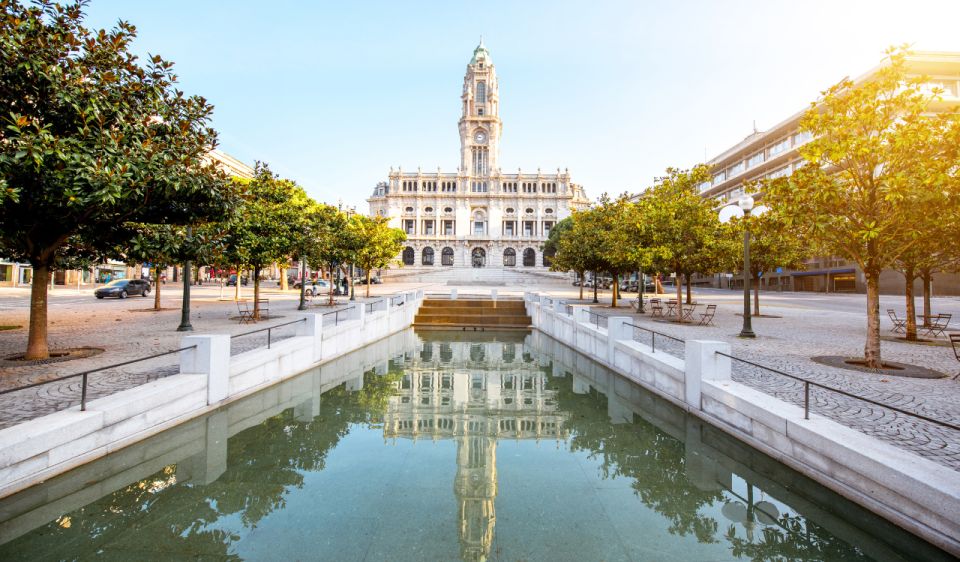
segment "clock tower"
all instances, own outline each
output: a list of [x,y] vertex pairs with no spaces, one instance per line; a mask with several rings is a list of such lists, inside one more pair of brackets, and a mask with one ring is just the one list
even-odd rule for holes
[[500,136],[502,126],[499,116],[499,100],[497,78],[492,60],[481,38],[468,65],[464,79],[462,98],[462,114],[458,124],[461,144],[461,173],[474,177],[487,177],[499,171]]

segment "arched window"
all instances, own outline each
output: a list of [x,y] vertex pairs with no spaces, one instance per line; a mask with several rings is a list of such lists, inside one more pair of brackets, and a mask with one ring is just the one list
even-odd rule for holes
[[503,260],[504,266],[516,266],[516,253],[515,249],[511,248],[506,248],[504,251]]
[[531,248],[526,248],[523,253],[523,266],[527,267],[531,267],[535,266],[536,256],[535,250]]
[[445,207],[444,210],[445,213],[449,213],[448,214],[453,212],[453,209],[450,207]]
[[542,255],[542,261],[544,267],[549,267],[552,263],[552,259],[555,255],[556,251],[552,248],[546,250]]
[[514,214],[515,210],[512,208],[506,208],[506,214],[510,214],[510,215]]
[[454,266],[454,253],[453,249],[449,247],[444,247],[441,253],[441,266]]
[[414,210],[413,207],[412,207],[409,206],[405,208],[405,212],[408,213],[413,213]]
[[549,208],[545,209],[545,214],[550,215],[554,214],[553,213],[553,209],[552,208]]
[[425,213],[433,213],[434,209],[431,207],[426,207],[424,210]]
[[486,103],[486,85],[483,81],[477,83],[477,94],[476,98],[477,102],[481,104]]
[[525,211],[526,214],[532,214],[534,213],[534,209],[532,208],[526,208]]
[[415,250],[411,247],[406,247],[402,253],[402,260],[404,265],[414,265],[415,261]]
[[422,252],[422,265],[430,266],[434,265],[434,251],[432,247],[425,247]]

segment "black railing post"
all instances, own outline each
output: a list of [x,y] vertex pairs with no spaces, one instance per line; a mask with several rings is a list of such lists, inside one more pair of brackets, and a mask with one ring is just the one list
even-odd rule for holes
[[86,409],[87,386],[88,374],[84,373],[82,376],[82,380],[81,403],[81,411],[85,411]]
[[804,419],[809,420],[809,391],[810,385],[809,381],[804,381]]
[[651,332],[651,352],[654,353],[655,351],[655,342],[656,332]]
[[271,333],[272,327],[267,329],[268,342],[267,343],[267,349],[270,349],[271,347]]

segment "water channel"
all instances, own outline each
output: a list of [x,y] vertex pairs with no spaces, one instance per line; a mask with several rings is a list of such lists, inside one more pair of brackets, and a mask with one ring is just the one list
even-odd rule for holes
[[0,501],[0,560],[163,560],[186,559],[283,560],[947,560],[951,557],[698,420],[541,334],[428,332],[417,334],[410,330]]

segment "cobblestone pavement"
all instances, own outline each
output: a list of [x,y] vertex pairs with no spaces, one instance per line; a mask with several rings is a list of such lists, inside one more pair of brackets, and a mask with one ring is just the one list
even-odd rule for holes
[[[89,358],[38,365],[19,365],[10,361],[0,361],[0,391],[180,348],[183,332],[175,331],[180,322],[181,291],[171,284],[162,287],[162,312],[146,311],[153,306],[153,298],[95,299],[91,290],[56,289],[51,292],[49,312],[49,342],[51,350],[89,346],[105,349],[103,353]],[[299,291],[281,292],[276,286],[263,289],[261,297],[270,299],[271,318],[254,324],[238,324],[238,305],[232,300],[234,288],[221,292],[219,287],[202,286],[191,288],[191,322],[194,334],[213,333],[237,335],[294,319],[299,301]],[[82,377],[67,380],[0,395],[0,429],[37,417],[80,405]],[[178,354],[166,356],[91,374],[88,378],[88,401],[178,373]],[[0,325],[20,325],[19,329],[0,331],[0,358],[22,352],[26,346],[28,318],[29,291],[22,289],[0,289]],[[266,331],[234,338],[231,342],[232,355],[267,345]],[[381,295],[415,288],[416,284],[390,284],[372,287],[370,301],[379,300]],[[310,312],[326,312],[350,306],[345,297],[338,297],[334,307],[325,306],[326,298],[317,298],[310,306]],[[293,336],[296,326],[291,325],[272,330],[271,341],[278,341]],[[324,317],[324,325],[336,323],[336,314],[331,314]],[[244,287],[241,298],[252,298],[252,287]],[[358,287],[358,301],[366,301],[361,295]]]
[[[735,356],[881,403],[960,426],[960,380],[951,380],[960,368],[950,348],[882,340],[883,360],[919,365],[945,373],[947,377],[939,379],[923,379],[874,374],[829,367],[812,362],[809,357],[821,355],[862,356],[866,330],[865,313],[853,311],[857,302],[864,306],[863,295],[812,295],[808,301],[803,294],[769,298],[761,296],[762,313],[780,318],[753,318],[753,328],[758,337],[752,340],[737,337],[741,327],[742,294],[710,290],[697,292],[694,297],[698,302],[718,305],[714,326],[699,327],[652,320],[649,316],[627,313],[627,308],[609,309],[609,301],[591,309],[601,315],[633,316],[637,326],[682,339],[722,340],[730,343]],[[810,387],[811,412],[826,417],[956,470],[960,470],[960,432],[833,392]],[[802,407],[804,398],[803,383],[764,369],[733,361],[732,379]],[[960,298],[934,298],[932,310],[960,315]],[[656,341],[657,349],[682,357],[682,345],[658,335]],[[903,308],[902,298],[884,297],[881,307]],[[635,339],[649,345],[651,333],[635,328]],[[881,325],[882,334],[887,335],[891,327],[885,317]]]

